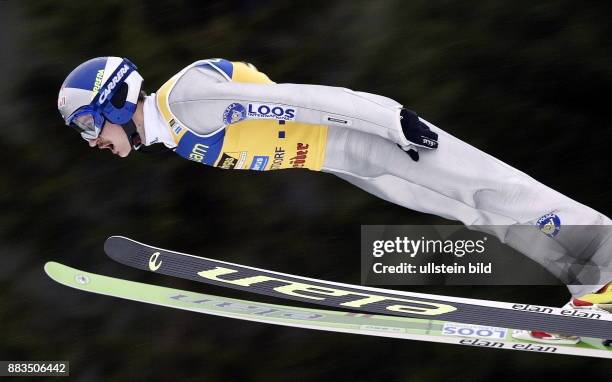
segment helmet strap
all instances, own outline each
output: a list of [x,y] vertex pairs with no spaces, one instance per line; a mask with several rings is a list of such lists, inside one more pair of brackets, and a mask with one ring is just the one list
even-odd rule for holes
[[132,147],[137,151],[142,145],[141,137],[138,132],[135,124],[131,118],[127,123],[120,125],[125,132]]

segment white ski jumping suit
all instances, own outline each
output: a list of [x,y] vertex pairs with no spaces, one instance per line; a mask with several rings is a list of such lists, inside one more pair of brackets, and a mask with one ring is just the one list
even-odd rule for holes
[[[608,217],[553,190],[514,168],[458,139],[422,119],[439,137],[439,149],[421,153],[421,160],[415,163],[400,147],[409,144],[402,131],[399,116],[402,105],[387,97],[336,87],[296,84],[276,84],[250,64],[213,59],[195,62],[174,76],[145,101],[145,144],[162,143],[187,159],[226,169],[270,170],[292,168],[303,168],[331,173],[383,199],[407,208],[459,221],[468,226],[497,226],[485,228],[507,244],[523,253],[559,276],[563,271],[555,261],[570,251],[582,253],[588,247],[589,265],[583,272],[600,275],[589,285],[569,285],[570,291],[575,295],[591,292],[612,280],[612,242],[609,230],[584,230],[579,239],[574,234],[564,239],[562,225],[608,226],[612,223]],[[546,248],[532,246],[534,235],[542,236],[542,231],[552,238]],[[536,227],[531,234],[514,232],[509,228],[518,225]]]

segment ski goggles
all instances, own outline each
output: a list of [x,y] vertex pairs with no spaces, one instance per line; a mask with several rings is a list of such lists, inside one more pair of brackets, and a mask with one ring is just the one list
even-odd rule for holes
[[92,106],[87,105],[77,110],[68,120],[68,124],[80,133],[82,138],[88,141],[98,138],[104,126],[106,120],[100,113],[95,111]]

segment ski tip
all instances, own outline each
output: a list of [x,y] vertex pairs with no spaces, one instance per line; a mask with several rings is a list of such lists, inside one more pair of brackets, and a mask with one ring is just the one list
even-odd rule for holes
[[57,262],[50,261],[44,265],[44,269],[49,278],[58,283],[67,286],[74,288],[81,289],[81,288],[76,286],[75,282],[80,285],[81,284],[87,284],[82,281],[85,280],[89,280],[94,274],[82,271]]
[[44,264],[44,270],[48,277],[57,282],[62,283],[60,275],[62,274],[62,270],[68,268],[64,265],[57,262],[51,261],[48,262]]
[[122,243],[127,240],[130,241],[132,240],[124,236],[114,235],[109,237],[105,240],[104,247],[104,252],[108,255],[112,257],[111,254],[112,254],[120,248],[121,248],[121,243]]
[[51,276],[50,273],[51,272],[59,265],[60,265],[59,263],[51,261],[47,262],[46,262],[44,266],[44,270],[47,274],[47,275]]
[[108,242],[110,240],[131,240],[131,239],[125,236],[119,235],[112,235],[108,237],[105,242]]

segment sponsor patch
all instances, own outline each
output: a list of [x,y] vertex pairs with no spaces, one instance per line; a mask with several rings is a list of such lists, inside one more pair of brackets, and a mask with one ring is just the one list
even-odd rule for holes
[[554,213],[550,213],[539,218],[536,223],[541,232],[545,234],[550,237],[555,237],[559,233],[561,226],[561,221],[559,217]]
[[281,168],[283,164],[285,156],[285,149],[281,147],[276,147],[275,150],[274,156],[272,160],[272,164],[271,165],[270,170],[276,170]]
[[94,96],[96,95],[102,85],[102,81],[104,74],[104,69],[101,69],[97,71],[96,78],[94,82],[94,87],[93,85],[92,91],[94,92]]
[[241,152],[223,152],[223,153],[216,167],[224,169],[242,169],[247,158],[248,152],[245,151]]
[[224,139],[225,133],[225,128],[208,137],[204,137],[198,136],[183,128],[182,131],[182,135],[175,150],[177,154],[184,158],[208,165],[214,166],[220,154]]
[[189,154],[188,159],[194,161],[198,162],[203,163],[205,157],[210,147],[207,145],[200,143],[196,143],[192,148],[190,153]]
[[247,107],[247,117],[254,119],[273,119],[285,121],[294,121],[296,117],[296,110],[291,107],[283,105],[273,104],[249,103]]
[[303,168],[305,165],[308,156],[308,152],[309,144],[297,143],[296,151],[296,155],[293,157],[289,159],[291,165],[295,168]]
[[227,125],[237,123],[246,118],[246,111],[243,105],[239,103],[231,103],[225,110],[223,114],[223,122]]
[[265,168],[269,160],[269,156],[254,156],[251,164],[249,168],[251,170],[261,171],[265,170]]
[[243,169],[245,165],[246,160],[249,152],[243,151],[239,153],[238,160],[237,164],[235,168],[238,169]]
[[181,132],[182,131],[182,127],[177,123],[175,119],[170,119],[169,123],[175,135],[179,135]]

